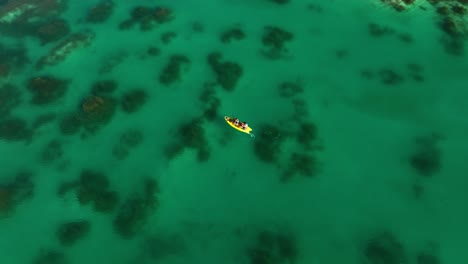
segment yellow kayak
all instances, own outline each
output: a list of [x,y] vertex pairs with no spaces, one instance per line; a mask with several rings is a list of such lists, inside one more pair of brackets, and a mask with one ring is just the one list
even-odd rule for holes
[[233,128],[241,132],[248,134],[252,131],[252,128],[250,126],[245,129],[243,129],[240,125],[236,126],[234,123],[234,118],[233,118],[226,116],[224,118],[227,123]]

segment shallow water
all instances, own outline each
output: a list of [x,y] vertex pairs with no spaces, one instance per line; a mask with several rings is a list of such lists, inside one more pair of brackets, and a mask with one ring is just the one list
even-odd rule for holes
[[[400,1],[394,1],[208,0],[166,1],[102,1],[12,0],[0,2],[0,250],[3,263],[149,263],[278,264],[295,263],[400,264],[467,263],[468,227],[466,163],[468,123],[464,114],[468,112],[466,40],[466,7],[463,1]],[[234,130],[223,120],[226,115],[248,122],[255,137]]]

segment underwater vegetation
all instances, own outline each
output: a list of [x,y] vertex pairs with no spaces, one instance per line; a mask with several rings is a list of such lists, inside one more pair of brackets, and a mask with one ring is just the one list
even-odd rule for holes
[[69,84],[69,80],[60,79],[50,76],[45,75],[43,76],[39,76],[33,77],[28,81],[27,88],[33,95],[31,101],[32,104],[40,105],[51,104],[56,102],[64,96],[66,91]]
[[369,81],[376,80],[382,84],[386,86],[398,86],[408,82],[419,83],[425,82],[424,69],[421,65],[414,63],[408,63],[400,69],[391,68],[387,67],[383,67],[378,69],[370,70],[372,69],[365,69],[360,72],[360,76]]
[[159,82],[162,84],[167,86],[172,84],[180,80],[184,67],[189,65],[190,61],[187,56],[179,54],[174,54],[176,55],[171,55],[167,64],[163,69],[162,72],[159,77]]
[[187,243],[182,235],[174,234],[158,233],[145,238],[141,246],[141,250],[143,255],[147,258],[156,261],[164,261],[168,257],[182,254],[186,251],[188,247]]
[[51,49],[47,54],[43,56],[37,61],[36,65],[36,69],[41,70],[48,66],[53,66],[57,65],[62,62],[73,52],[78,49],[88,47],[92,43],[96,36],[95,32],[88,30],[84,30],[86,31],[77,32],[70,35],[65,38],[58,44]]
[[[66,1],[54,0],[41,1],[15,0],[16,1],[11,0],[9,1],[3,1],[4,3],[0,7],[0,32],[4,35],[16,38],[22,38],[26,36],[37,38],[42,45],[58,40],[67,35],[70,31],[69,25],[64,20],[60,18],[60,13],[65,10],[67,6]],[[29,18],[36,18],[32,20]]]
[[271,124],[266,124],[258,127],[258,139],[253,143],[254,152],[257,158],[263,162],[274,163],[278,161],[278,156],[280,153],[281,142],[286,138],[282,137],[281,138],[282,132],[280,128]]
[[281,82],[278,86],[279,95],[283,98],[287,98],[288,99],[296,96],[304,92],[304,88],[302,84],[300,82],[294,81],[295,82],[289,81],[283,81],[285,82]]
[[[55,165],[69,162],[73,164],[81,162],[67,159],[68,143],[77,138],[90,154],[94,146],[85,145],[93,140],[92,136],[99,133],[113,133],[107,140],[97,140],[107,147],[103,153],[114,164],[124,167],[142,150],[154,143],[152,139],[170,135],[162,150],[165,160],[175,160],[183,152],[194,153],[198,164],[207,162],[217,154],[211,139],[212,135],[222,130],[217,127],[223,111],[230,111],[231,104],[220,95],[229,95],[235,98],[257,84],[254,65],[232,55],[232,49],[251,47],[265,64],[282,64],[285,57],[301,58],[302,54],[291,48],[305,36],[280,23],[246,27],[232,22],[213,33],[211,24],[204,20],[194,21],[166,6],[136,4],[124,13],[118,11],[119,1],[99,0],[83,4],[85,12],[79,15],[75,24],[63,12],[70,1],[48,0],[0,0],[0,34],[15,41],[0,44],[0,143],[10,145],[29,143],[38,149],[32,154],[46,172]],[[124,243],[136,238],[142,244],[141,251],[148,262],[161,262],[168,256],[181,254],[190,246],[183,236],[160,233],[148,235],[148,224],[152,224],[161,202],[159,182],[147,175],[130,193],[118,192],[114,185],[121,175],[111,175],[106,168],[85,164],[73,180],[64,182],[60,177],[56,198],[68,203],[71,199],[79,209],[90,209],[109,221],[110,231]],[[247,148],[258,162],[270,165],[277,169],[275,176],[280,182],[321,180],[322,127],[308,110],[316,109],[307,103],[316,84],[292,77],[276,82],[265,89],[265,98],[271,96],[278,100],[278,112],[292,113],[274,123],[251,121],[256,136]],[[410,248],[392,232],[384,231],[370,236],[361,242],[360,263],[377,264],[442,264],[437,252],[432,249]],[[243,253],[249,264],[291,264],[299,262],[300,246],[296,234],[286,231],[260,230]],[[450,55],[463,56],[467,35],[465,23],[468,2],[464,0],[426,0],[433,7],[442,45]],[[443,172],[444,151],[439,137],[430,135],[416,138],[405,156],[405,164],[418,180],[412,187],[415,196],[422,196],[425,186],[421,183]],[[37,264],[69,264],[68,252],[77,248],[95,232],[91,219],[64,218],[51,235],[59,248],[43,248],[30,262]],[[432,67],[420,65],[418,61],[405,61],[399,65],[379,65],[373,68],[367,65],[357,71],[368,85],[390,89],[430,83]],[[59,67],[73,61],[75,52],[87,48],[90,54],[100,57],[102,34],[97,30],[109,24],[115,35],[132,33],[145,34],[153,38],[136,50],[107,46],[96,70],[91,67],[66,75]],[[189,101],[198,107],[173,129],[164,127],[155,134],[145,133],[145,124],[154,121],[142,116],[153,110],[156,115],[172,115],[161,105],[152,105],[153,101],[164,101],[164,91],[195,91]],[[10,217],[32,198],[36,190],[34,173],[22,171],[0,182],[0,217]],[[398,30],[379,21],[363,23],[362,28],[375,42],[396,41],[408,49],[424,42],[408,32]],[[160,72],[151,71],[150,81],[140,79],[136,68],[133,79],[119,75],[127,60],[135,60],[145,67],[162,66]],[[199,60],[188,52],[196,48],[188,41],[195,37],[214,34],[215,46]],[[263,0],[261,4],[277,12],[299,6],[296,0]],[[379,0],[398,12],[406,12],[415,6],[415,0]],[[352,49],[341,45],[332,48],[332,59],[344,63],[353,57]],[[199,67],[207,68],[200,85],[190,83],[183,78]],[[313,16],[323,12],[317,4],[308,4],[303,7]],[[30,38],[34,44],[38,50],[29,50],[20,43]],[[26,118],[19,107],[35,110],[32,118]],[[148,155],[144,163],[159,162],[156,157]],[[180,23],[189,28],[189,32],[176,30]],[[49,123],[58,133],[50,137]],[[122,121],[115,118],[124,118],[125,127],[115,128]],[[280,68],[272,68],[273,74],[283,74]],[[57,177],[73,173],[63,169]],[[86,80],[88,69],[95,78]],[[127,177],[133,179],[139,172],[132,172]],[[62,104],[71,107],[57,110]],[[27,75],[17,79],[19,73]],[[81,93],[83,82],[86,90]]]
[[418,137],[415,140],[415,147],[413,151],[409,157],[409,164],[414,171],[420,175],[425,177],[429,177],[433,175],[438,173],[441,169],[441,161],[442,157],[441,151],[437,143],[441,140],[440,136],[434,135]]
[[0,120],[10,115],[10,112],[15,108],[19,106],[22,100],[21,97],[21,93],[19,92],[19,88],[11,84],[5,84],[0,87],[0,101],[2,102],[0,105]]
[[108,19],[113,13],[115,5],[113,1],[111,0],[102,0],[93,6],[89,9],[86,15],[86,22],[96,24],[105,23]]
[[203,126],[204,120],[200,118],[195,118],[187,122],[181,124],[178,128],[176,136],[176,141],[169,144],[165,147],[165,157],[170,160],[174,158],[179,154],[180,154],[186,149],[192,149],[196,151],[197,155],[197,160],[200,162],[206,162],[210,157],[211,153],[209,145],[205,135],[205,132]]
[[203,109],[203,117],[207,120],[209,121],[213,121],[219,118],[221,118],[218,111],[220,106],[221,106],[221,101],[217,95],[216,96],[216,91],[212,84],[207,83],[199,97],[199,101],[202,103]]
[[58,197],[62,197],[73,191],[81,206],[91,205],[96,212],[105,213],[110,213],[115,210],[120,200],[117,192],[110,189],[110,185],[108,177],[104,174],[98,171],[87,169],[83,169],[80,174],[79,179],[71,182],[63,182],[59,187],[57,193]]
[[268,0],[271,2],[278,4],[286,4],[290,2],[290,0]]
[[[18,44],[14,46],[0,43],[0,80],[9,78],[10,74],[15,73],[23,69],[30,63],[30,59],[28,55],[27,50],[24,46]],[[8,83],[4,85],[13,85]]]
[[123,111],[130,114],[130,113],[134,113],[138,111],[146,102],[148,97],[147,92],[143,89],[133,89],[124,93],[121,100],[121,107]]
[[298,141],[304,148],[304,150],[288,151],[283,150],[282,145],[293,136],[287,134],[289,133],[276,126],[269,124],[265,124],[256,129],[259,131],[253,146],[253,150],[255,155],[260,161],[271,164],[277,167],[282,171],[279,179],[283,182],[288,182],[293,176],[298,175],[309,177],[315,176],[321,171],[322,167],[321,162],[318,161],[315,150],[320,150],[315,147],[316,135],[315,125],[311,123],[307,123],[300,126],[305,127],[309,130],[302,130],[295,136]]
[[118,84],[116,80],[110,79],[105,79],[101,80],[97,80],[92,84],[91,89],[91,94],[92,94],[96,96],[104,96],[109,95],[116,91],[118,87]]
[[41,163],[46,164],[50,164],[63,157],[64,155],[64,151],[62,142],[56,139],[54,139],[50,141],[45,145],[40,153],[40,158]]
[[41,45],[45,45],[49,43],[55,42],[63,38],[72,32],[70,27],[66,20],[59,18],[52,18],[41,23],[37,27],[33,33],[40,41]]
[[121,160],[125,159],[130,153],[130,151],[140,145],[144,140],[144,136],[142,131],[135,129],[129,129],[124,132],[121,135],[118,142],[113,146],[112,152],[113,156],[118,159]]
[[118,209],[112,223],[113,223],[114,230],[118,235],[124,239],[131,239],[142,231],[148,219],[155,211],[159,205],[158,195],[159,191],[159,187],[156,180],[147,177],[143,180],[142,185],[139,190],[137,190],[129,197],[125,199]]
[[0,121],[0,140],[11,141],[9,142],[16,141],[30,141],[33,135],[33,131],[28,126],[27,122],[23,119],[16,117],[10,116],[1,120]]
[[250,264],[291,264],[296,262],[299,253],[296,238],[292,233],[280,231],[262,230],[257,235],[253,245],[248,248],[246,253]]
[[85,98],[74,112],[64,114],[61,118],[59,125],[60,132],[64,135],[72,135],[78,133],[83,128],[86,132],[81,136],[86,136],[86,133],[93,134],[110,122],[117,110],[118,104],[118,100],[110,95],[116,88],[116,84],[111,81],[106,80],[102,81],[99,81],[93,84],[91,88],[91,94]]
[[377,234],[369,239],[365,245],[363,254],[368,261],[373,264],[391,264],[406,263],[408,259],[407,253],[403,246],[391,232],[385,231],[384,232]]
[[[281,98],[290,102],[294,110],[292,116],[283,122],[289,124],[287,130],[278,125],[272,124],[260,124],[256,129],[256,138],[253,144],[253,152],[259,161],[270,164],[278,168],[281,172],[279,178],[281,182],[288,182],[296,176],[313,177],[319,174],[323,168],[322,163],[318,158],[318,152],[324,149],[319,136],[319,130],[316,124],[312,121],[308,115],[306,102],[300,99],[306,89],[303,81],[299,80],[292,81],[287,80],[280,82],[277,86],[277,93]],[[282,145],[294,141],[296,146],[295,150],[285,149]]]
[[269,59],[276,60],[282,58],[288,51],[286,44],[294,39],[294,33],[287,31],[281,27],[269,25],[264,27],[264,32],[261,40],[263,45],[263,48],[261,52],[265,57]]
[[[417,253],[416,260],[416,264],[441,264],[442,262],[438,256],[437,249],[436,247],[432,245],[427,248],[422,250],[421,250]],[[434,243],[429,243],[432,244]]]
[[161,42],[166,45],[170,43],[173,39],[177,37],[179,35],[176,32],[172,31],[165,31],[167,32],[163,32],[160,37]]
[[65,264],[70,263],[64,253],[54,249],[41,249],[36,257],[32,260],[32,264]]
[[139,5],[133,8],[130,12],[130,18],[123,21],[119,24],[119,30],[126,30],[130,29],[136,25],[138,25],[141,31],[150,31],[156,26],[168,23],[174,19],[175,19],[174,13],[170,8],[162,6],[151,7]]
[[216,80],[221,87],[225,90],[229,92],[234,90],[239,80],[243,74],[243,69],[241,65],[235,62],[225,60],[224,62],[222,59],[222,54],[218,52],[213,52],[208,55],[207,60],[212,69],[215,74]]
[[[444,33],[439,39],[447,53],[456,56],[463,56],[465,52],[465,44],[468,36],[468,32],[466,29],[466,19],[468,3],[464,0],[426,0],[436,11],[437,18],[436,19],[436,26]],[[411,0],[379,0],[384,4],[389,6],[398,12],[403,12],[408,11],[412,8],[415,8],[419,1]],[[405,38],[403,35],[403,41]]]
[[235,40],[239,41],[244,39],[246,36],[246,35],[242,29],[238,27],[232,27],[222,32],[221,36],[220,37],[221,42],[226,44],[231,42]]
[[399,32],[393,28],[389,26],[375,23],[371,22],[372,23],[368,23],[368,31],[371,36],[375,38],[394,37],[395,37],[399,40],[405,43],[410,43],[414,40],[413,39],[411,35],[405,32]]
[[58,239],[63,246],[71,246],[79,240],[83,238],[90,232],[91,226],[90,221],[86,220],[76,220],[74,221],[70,221],[62,223],[59,227],[57,231],[57,235]]
[[[440,264],[441,262],[438,256],[437,244],[431,241],[426,244],[423,248],[411,248],[400,241],[398,237],[393,233],[385,229],[384,231],[378,232],[368,238],[363,245],[361,255],[367,262],[365,263],[376,264],[394,264],[405,263],[428,264]],[[416,251],[415,255],[412,251]]]
[[84,99],[81,105],[81,111],[79,112],[81,121],[81,125],[88,131],[94,132],[103,126],[110,122],[115,113],[117,106],[117,100],[111,97],[103,96],[96,96],[92,95]]
[[12,180],[5,182],[0,182],[0,218],[7,217],[11,216],[19,205],[33,198],[35,189],[35,185],[33,181],[33,173],[26,171],[21,171],[16,174]]

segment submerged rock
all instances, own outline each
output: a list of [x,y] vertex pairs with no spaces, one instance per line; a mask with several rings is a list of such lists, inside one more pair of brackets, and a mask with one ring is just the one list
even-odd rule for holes
[[132,113],[136,112],[146,103],[148,95],[147,94],[144,89],[135,89],[127,92],[123,94],[121,101],[121,106],[123,111],[127,113]]
[[11,215],[17,206],[32,198],[34,194],[35,185],[32,181],[32,173],[28,172],[19,172],[11,182],[4,184],[0,184],[0,217],[3,217]]
[[367,259],[373,264],[396,264],[407,263],[407,256],[405,250],[400,242],[396,239],[394,235],[388,232],[383,232],[371,238],[367,243],[365,247],[364,254]]
[[110,184],[106,175],[98,171],[86,169],[82,171],[78,180],[70,182],[65,182],[60,185],[57,193],[59,197],[62,197],[69,192],[74,191],[78,200],[81,205],[86,205],[91,204],[96,212],[105,213],[112,213],[118,204],[120,199],[117,192],[110,190],[109,186]]
[[23,120],[19,118],[13,117],[8,118],[0,121],[0,140],[13,141],[19,141],[26,140],[26,141],[30,140],[33,134],[33,131],[29,129],[27,123]]
[[9,115],[10,111],[17,107],[21,102],[21,94],[18,89],[19,88],[10,84],[6,84],[0,87],[0,118],[2,118],[8,115]]
[[416,145],[414,150],[411,154],[409,158],[409,164],[419,175],[427,177],[431,176],[438,173],[441,169],[442,165],[441,163],[442,157],[442,153],[438,145],[439,138],[434,135],[427,137],[420,137],[415,140]]
[[39,70],[46,66],[51,66],[56,65],[63,61],[74,51],[81,48],[89,46],[95,37],[95,33],[91,31],[85,31],[83,32],[75,33],[68,37],[63,41],[51,50],[47,55],[40,58],[36,65]]
[[120,236],[125,239],[131,239],[140,232],[146,223],[149,217],[158,206],[158,200],[157,196],[159,189],[157,182],[154,179],[148,178],[143,181],[143,187],[141,191],[136,193],[131,197],[125,201],[119,209],[113,221],[114,231]]
[[31,101],[32,104],[41,105],[54,103],[60,99],[64,96],[68,86],[69,82],[66,80],[60,79],[50,76],[39,76],[31,78],[28,82],[27,87],[29,91],[33,94]]
[[259,232],[253,245],[247,249],[247,254],[250,264],[256,264],[260,263],[269,264],[280,264],[295,263],[298,256],[298,248],[295,236],[289,232],[275,232],[267,230],[264,230]]
[[87,12],[86,21],[90,23],[102,23],[108,20],[108,19],[112,14],[114,10],[114,6],[115,6],[114,2],[110,0],[103,0],[94,6]]
[[39,25],[36,31],[36,37],[40,40],[42,45],[48,44],[48,43],[57,41],[61,39],[67,35],[71,32],[70,27],[67,22],[67,21],[61,18],[57,18],[59,19],[53,19],[49,21],[44,22],[43,24]]
[[264,33],[262,37],[262,43],[264,47],[263,53],[267,58],[272,59],[278,59],[282,57],[287,51],[286,44],[294,39],[294,34],[278,26],[265,26],[264,29]]
[[83,127],[89,131],[95,131],[102,126],[107,124],[112,118],[115,113],[117,105],[117,101],[113,98],[108,96],[90,96],[84,100],[81,106],[80,120]]
[[148,257],[155,261],[160,261],[167,257],[180,254],[184,252],[188,248],[182,236],[174,234],[157,234],[152,236],[145,240],[142,246],[144,256]]
[[184,69],[184,66],[188,66],[190,64],[190,60],[185,55],[175,54],[177,55],[172,55],[169,59],[169,61],[165,67],[164,67],[162,72],[159,77],[159,79],[160,83],[166,85],[170,85],[180,80],[182,74]]
[[57,233],[58,238],[60,242],[63,246],[70,246],[74,244],[80,239],[81,239],[89,233],[91,227],[91,223],[87,220],[79,220],[77,221],[73,221],[64,223],[60,225],[58,230]]
[[208,55],[208,60],[207,58],[208,63],[211,67],[216,76],[217,81],[222,88],[227,91],[233,91],[235,88],[239,80],[243,74],[243,69],[241,65],[235,62],[229,61],[222,61],[222,57],[221,53],[217,52],[213,52]]
[[67,264],[68,262],[63,252],[60,252],[56,250],[41,250],[37,256],[33,259],[32,263],[35,264]]

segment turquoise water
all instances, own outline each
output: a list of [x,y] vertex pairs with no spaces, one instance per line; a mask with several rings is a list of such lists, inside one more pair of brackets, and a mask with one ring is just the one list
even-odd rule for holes
[[[339,264],[467,263],[467,164],[468,62],[465,53],[467,32],[466,1],[384,0],[357,1],[245,0],[166,1],[106,1],[13,0],[0,2],[0,243],[1,263],[112,263],[117,264],[154,263]],[[226,115],[248,122],[254,137],[233,129],[223,120]]]

